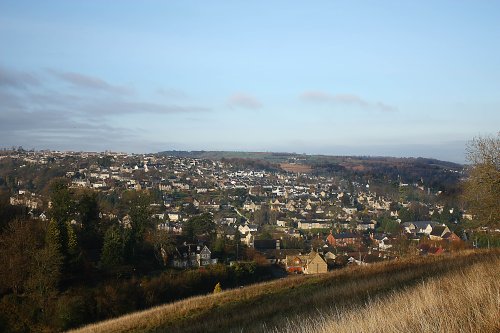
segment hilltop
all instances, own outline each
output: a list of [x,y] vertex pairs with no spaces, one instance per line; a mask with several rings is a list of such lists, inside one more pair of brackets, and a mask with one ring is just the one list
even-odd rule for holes
[[406,158],[375,156],[344,156],[312,155],[278,152],[249,152],[227,151],[164,151],[158,153],[159,155],[212,160],[217,160],[231,163],[237,167],[273,171],[287,171],[293,173],[302,173],[320,176],[328,176],[337,175],[342,177],[372,179],[374,181],[398,181],[406,183],[414,183],[423,179],[430,186],[436,188],[446,188],[455,186],[464,168],[461,164],[429,158],[415,157]]
[[[195,297],[85,327],[73,332],[256,332],[271,331],[282,332],[351,331],[378,332],[384,327],[386,332],[405,331],[419,332],[428,331],[444,332],[457,327],[468,332],[482,331],[487,332],[498,329],[499,315],[496,309],[500,284],[496,277],[500,272],[500,253],[489,251],[467,251],[446,256],[428,257],[416,257],[366,266],[353,267],[318,276],[299,276],[226,291],[221,293]],[[356,323],[348,322],[355,317]]]
[[460,164],[431,158],[413,157],[366,156],[349,156],[333,155],[311,154],[304,154],[281,152],[255,152],[233,151],[182,151],[172,150],[159,152],[160,155],[181,157],[216,160],[227,159],[240,159],[259,160],[277,164],[286,163],[312,164],[320,162],[327,162],[341,164],[349,164],[353,165],[358,164],[370,164],[374,163],[399,164],[407,163],[424,164],[436,167],[440,167],[458,170],[464,167]]

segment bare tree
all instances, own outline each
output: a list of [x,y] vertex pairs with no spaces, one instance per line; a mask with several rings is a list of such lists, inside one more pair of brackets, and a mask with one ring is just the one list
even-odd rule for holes
[[474,216],[475,225],[481,226],[496,227],[500,226],[500,132],[498,132],[496,137],[492,136],[486,137],[478,137],[469,142],[467,146],[467,159],[471,164],[468,171],[468,176],[464,183],[464,189],[463,196],[465,203],[469,210]]

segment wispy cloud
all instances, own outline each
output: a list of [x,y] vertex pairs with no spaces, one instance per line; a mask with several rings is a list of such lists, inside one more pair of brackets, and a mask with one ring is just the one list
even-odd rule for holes
[[166,89],[162,88],[158,88],[156,92],[159,96],[165,97],[171,99],[185,99],[188,97],[186,93],[180,90],[171,88]]
[[30,73],[22,71],[18,71],[9,69],[2,67],[0,67],[0,87],[25,88],[29,86],[36,86],[40,84],[40,81],[36,77],[36,76]]
[[209,111],[209,108],[193,106],[189,106],[169,105],[137,101],[112,101],[108,102],[104,101],[105,102],[89,104],[83,107],[82,111],[87,113],[104,114],[111,115],[140,113],[159,114],[187,113],[204,112]]
[[228,100],[227,104],[231,107],[235,108],[254,109],[258,109],[262,107],[262,103],[259,100],[252,96],[245,93],[235,93],[228,98]]
[[68,83],[77,88],[82,88],[106,92],[110,93],[125,94],[132,94],[132,89],[125,86],[113,85],[97,77],[85,75],[80,73],[72,72],[63,72],[52,69],[49,69],[48,72],[60,79]]
[[[161,116],[177,114],[194,114],[210,111],[207,107],[188,105],[184,103],[161,103],[143,100],[138,93],[130,94],[131,90],[125,86],[111,84],[101,78],[73,72],[64,72],[53,70],[32,73],[13,71],[0,67],[0,142],[4,144],[45,146],[50,148],[67,147],[105,147],[111,144],[128,147],[130,139],[135,142],[144,136],[144,132],[131,127],[141,125],[121,116],[145,116],[138,118],[156,121]],[[116,119],[125,120],[115,123]]]
[[301,99],[308,102],[319,103],[339,104],[348,105],[352,105],[366,109],[370,109],[382,111],[387,112],[392,112],[397,111],[397,108],[387,104],[379,101],[373,102],[367,100],[357,95],[353,94],[332,94],[321,91],[307,91],[299,95]]

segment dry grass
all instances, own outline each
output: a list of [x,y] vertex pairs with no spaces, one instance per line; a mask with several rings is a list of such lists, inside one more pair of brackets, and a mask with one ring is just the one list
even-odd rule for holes
[[500,259],[491,262],[475,264],[471,267],[458,272],[451,273],[439,278],[434,278],[417,286],[387,295],[376,300],[367,302],[364,306],[358,306],[345,311],[334,309],[323,311],[306,319],[288,321],[285,325],[285,329],[275,329],[275,333],[341,333],[377,333],[406,332],[410,333],[425,332],[439,333],[456,332],[500,332]]
[[309,165],[299,164],[283,163],[278,166],[282,167],[280,168],[288,172],[297,173],[309,173],[313,170],[312,169]]
[[[431,277],[446,275],[465,268],[476,262],[490,261],[495,260],[497,267],[499,262],[498,253],[492,252],[475,252],[469,251],[453,255],[422,258],[414,258],[382,263],[367,267],[355,267],[317,276],[299,276],[255,285],[239,289],[225,291],[219,294],[195,297],[88,326],[73,332],[188,332],[267,331],[272,327],[283,327],[282,323],[284,318],[310,317],[306,329],[316,322],[317,312],[322,314],[321,326],[305,332],[312,332],[322,328],[330,330],[327,326],[326,312],[334,303],[339,314],[335,317],[335,322],[341,322],[343,314],[356,313],[364,309],[348,310],[367,302],[371,298],[390,293],[398,289],[420,283]],[[381,317],[379,324],[380,330],[386,329],[385,318]],[[437,320],[440,313],[431,312],[428,320]],[[430,286],[433,282],[426,282],[425,286]],[[364,330],[354,330],[350,332],[364,332]],[[416,311],[415,317],[421,317]],[[387,316],[388,324],[391,318]],[[397,297],[397,293],[391,297]],[[443,311],[436,307],[437,311]],[[392,330],[398,332],[403,330]]]

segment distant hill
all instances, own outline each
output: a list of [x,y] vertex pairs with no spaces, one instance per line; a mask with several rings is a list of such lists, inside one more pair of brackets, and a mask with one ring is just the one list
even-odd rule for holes
[[238,167],[273,171],[280,170],[294,173],[298,172],[324,176],[343,176],[354,180],[371,181],[411,183],[422,182],[424,186],[442,190],[456,187],[461,176],[464,166],[456,163],[427,158],[407,158],[364,156],[344,156],[310,155],[292,153],[260,152],[205,151],[165,151],[158,154],[162,155],[195,158],[226,161]]
[[[264,332],[272,331],[277,332],[378,332],[382,327],[385,332],[446,332],[450,331],[475,332],[492,332],[499,328],[500,316],[497,306],[500,284],[497,279],[500,269],[500,253],[492,251],[467,251],[454,254],[431,257],[416,257],[365,266],[356,266],[321,275],[292,277],[210,295],[195,297],[85,327],[74,332]],[[428,314],[416,317],[416,313]]]

